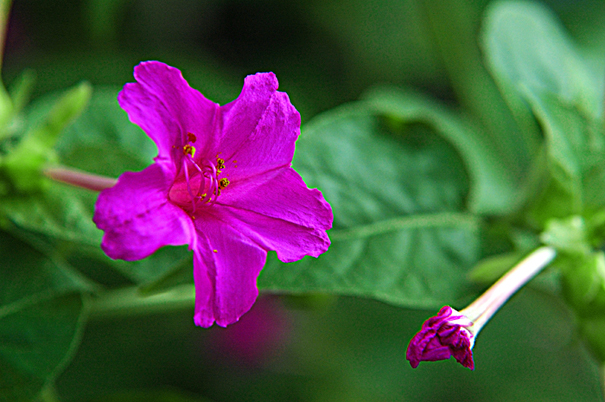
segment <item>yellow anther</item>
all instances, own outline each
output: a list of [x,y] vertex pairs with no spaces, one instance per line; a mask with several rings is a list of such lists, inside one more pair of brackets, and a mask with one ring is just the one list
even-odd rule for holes
[[219,190],[221,190],[228,186],[230,183],[230,181],[228,179],[224,178],[219,181]]
[[183,152],[185,155],[189,155],[192,157],[194,157],[196,151],[195,147],[194,147],[190,145],[185,145],[183,148]]

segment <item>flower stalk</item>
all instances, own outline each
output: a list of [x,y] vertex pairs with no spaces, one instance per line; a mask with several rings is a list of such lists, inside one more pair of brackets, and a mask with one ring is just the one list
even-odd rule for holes
[[445,360],[453,357],[465,367],[474,370],[472,351],[476,337],[483,327],[507,300],[554,259],[556,255],[556,250],[548,245],[537,249],[519,263],[495,283],[483,294],[463,310],[458,311],[448,306],[444,306],[437,315],[428,319],[423,325],[421,329],[412,339],[409,344],[406,356],[413,368],[417,367],[421,361],[430,361]]
[[43,170],[44,175],[56,181],[87,189],[90,190],[99,192],[105,189],[112,187],[117,183],[116,179],[89,173],[69,168],[61,167],[50,167]]
[[536,275],[554,259],[556,255],[555,249],[548,246],[538,248],[509,271],[496,282],[491,287],[472,303],[460,312],[473,321],[473,325],[470,330],[476,336],[482,328],[502,305],[525,284]]

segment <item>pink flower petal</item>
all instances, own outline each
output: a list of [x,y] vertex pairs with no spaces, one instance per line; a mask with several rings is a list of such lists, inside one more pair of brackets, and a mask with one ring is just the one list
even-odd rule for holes
[[105,231],[101,246],[108,256],[115,259],[136,260],[147,257],[159,248],[166,245],[177,245],[192,244],[195,240],[195,231],[191,219],[183,210],[168,202],[166,195],[174,177],[168,165],[155,163],[140,172],[127,172],[120,176],[116,185],[101,192],[97,201],[93,220],[98,228]]
[[256,175],[277,168],[290,165],[294,152],[296,140],[300,133],[300,114],[291,104],[286,93],[277,92],[278,83],[273,73],[260,73],[246,77],[242,92],[237,99],[221,108],[222,131],[218,148],[216,150],[226,162],[228,177],[232,181]]
[[158,157],[167,161],[171,159],[174,151],[173,145],[180,149],[186,142],[186,137],[189,132],[197,136],[196,146],[198,150],[204,152],[214,148],[214,122],[219,106],[205,98],[200,92],[190,87],[179,70],[162,63],[154,61],[140,63],[135,67],[134,74],[137,82],[126,84],[118,96],[119,104],[128,114],[131,121],[139,126],[148,134],[158,147],[159,153]]
[[235,322],[250,309],[258,295],[256,280],[265,263],[267,254],[264,250],[230,226],[208,216],[205,220],[196,219],[196,224],[198,239],[197,246],[194,250],[194,278],[196,293],[194,321],[197,326],[210,327],[215,322],[219,325],[224,327]]
[[330,241],[325,231],[331,228],[333,218],[331,208],[323,198],[319,190],[307,188],[301,177],[291,168],[285,168],[242,182],[235,182],[233,188],[226,188],[214,208],[218,211],[218,219],[226,222],[267,250],[276,250],[279,259],[285,262],[297,261],[307,255],[317,257],[328,249]]

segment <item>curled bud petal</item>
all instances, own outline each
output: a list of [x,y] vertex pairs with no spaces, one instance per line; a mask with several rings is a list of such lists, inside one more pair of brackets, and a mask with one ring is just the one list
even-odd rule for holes
[[439,312],[437,316],[432,317],[425,321],[421,329],[413,338],[408,347],[406,357],[410,362],[411,366],[415,368],[419,365],[420,361],[433,361],[444,360],[454,357],[460,364],[472,370],[474,369],[474,364],[472,354],[472,349],[474,342],[474,335],[467,328],[471,327],[473,324],[466,316],[448,306],[444,306]]

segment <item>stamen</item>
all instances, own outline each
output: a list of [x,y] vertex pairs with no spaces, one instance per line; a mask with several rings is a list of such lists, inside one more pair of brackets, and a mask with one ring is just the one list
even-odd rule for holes
[[[188,144],[184,145],[182,148],[184,156],[183,161],[183,172],[186,183],[187,189],[191,202],[192,214],[195,214],[198,203],[208,203],[212,206],[221,194],[221,190],[225,189],[231,182],[226,178],[218,179],[225,167],[225,160],[219,157],[220,151],[216,157],[216,163],[203,159],[197,162],[194,159],[196,148],[192,145],[197,139],[193,133],[187,133]],[[193,188],[192,181],[199,179],[199,184],[194,185],[197,189]],[[196,172],[188,171],[192,166]],[[199,172],[199,178],[196,176]]]
[[[198,202],[214,204],[223,189],[230,183],[228,179],[218,179],[220,172],[213,163],[206,161],[201,166],[197,164],[189,154],[185,159],[185,177],[195,210],[195,204]],[[188,170],[189,164],[195,168],[200,174],[200,182],[198,191],[190,190],[191,187],[189,182],[194,178],[190,177]]]
[[223,168],[224,169],[225,167],[224,160],[220,158],[217,158],[217,173],[220,174]]
[[224,178],[219,181],[219,189],[221,190],[228,186],[230,183],[230,181],[226,178]]
[[184,155],[188,155],[192,157],[194,157],[196,151],[195,147],[192,146],[188,144],[184,146],[183,147],[183,151]]

